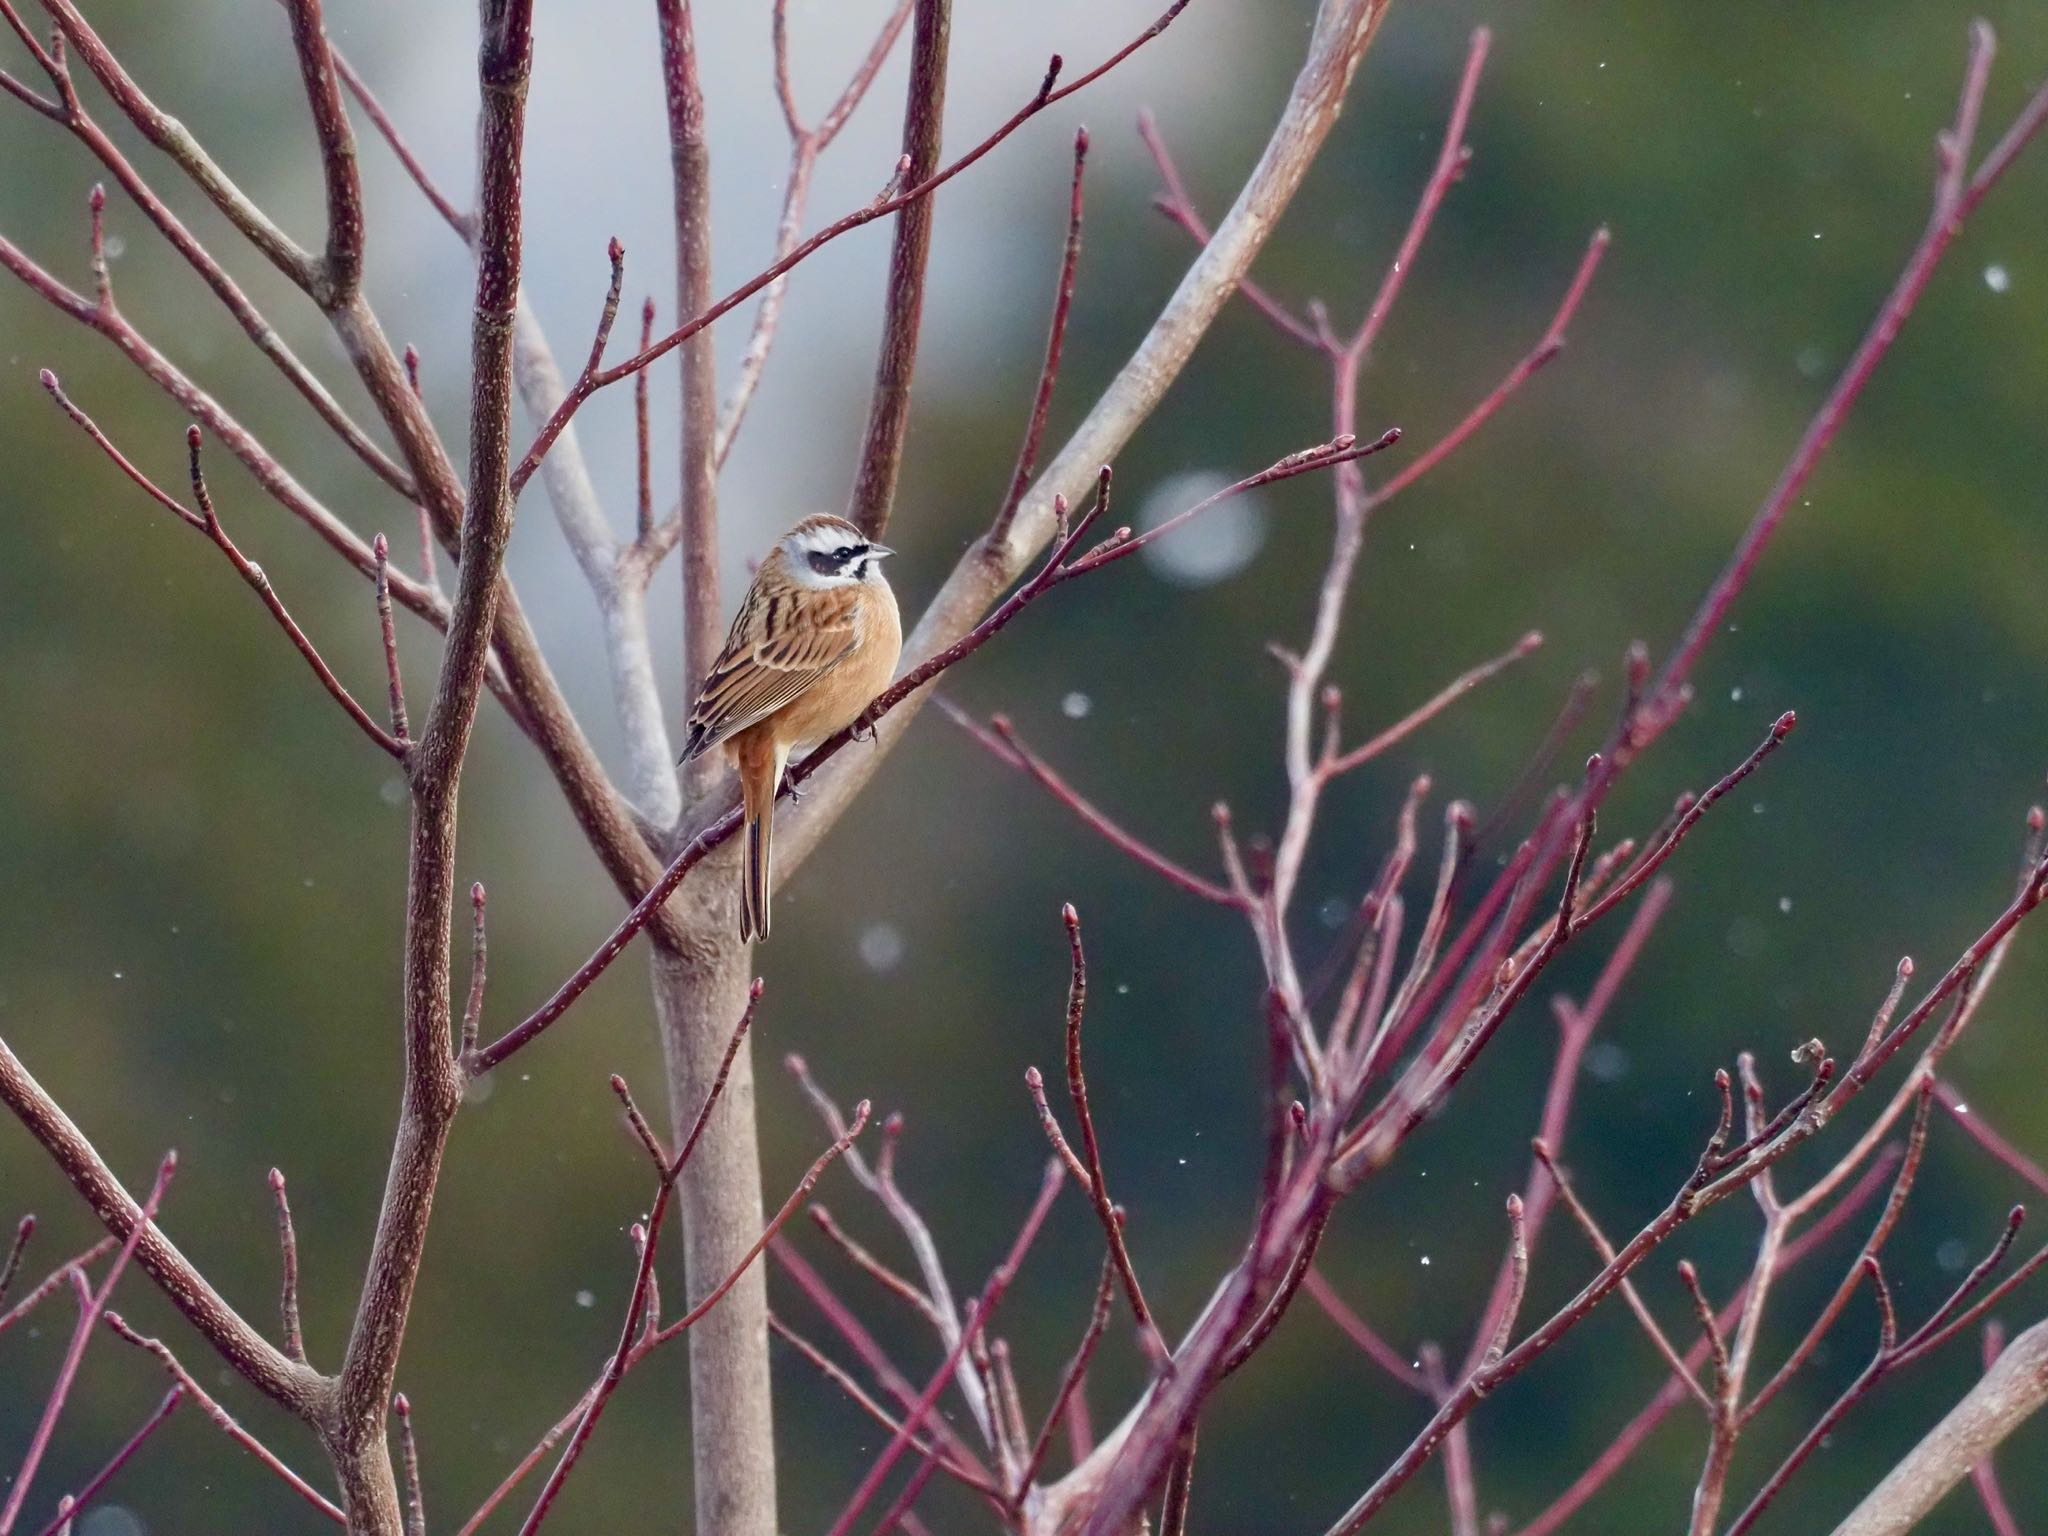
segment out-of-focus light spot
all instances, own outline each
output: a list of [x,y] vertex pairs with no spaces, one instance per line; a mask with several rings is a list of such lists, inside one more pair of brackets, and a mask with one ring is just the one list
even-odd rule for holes
[[[1255,494],[1241,494],[1214,505],[1164,537],[1143,547],[1141,554],[1151,571],[1166,581],[1184,587],[1206,587],[1240,574],[1261,549],[1267,536],[1265,506]],[[1150,490],[1139,511],[1138,526],[1149,531],[1231,484],[1230,479],[1213,471],[1195,471],[1169,477]]]

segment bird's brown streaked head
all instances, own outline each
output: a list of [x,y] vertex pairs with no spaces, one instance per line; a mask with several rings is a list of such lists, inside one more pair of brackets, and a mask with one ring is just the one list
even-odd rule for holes
[[879,578],[879,561],[895,552],[872,541],[853,523],[831,514],[815,514],[797,523],[776,546],[791,580],[798,585],[816,589],[844,586]]

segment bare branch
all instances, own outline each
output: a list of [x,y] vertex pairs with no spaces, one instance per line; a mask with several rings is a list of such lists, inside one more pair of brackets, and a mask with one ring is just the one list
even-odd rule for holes
[[[792,139],[791,157],[784,187],[784,199],[775,239],[775,261],[787,260],[799,241],[816,163],[863,100],[909,18],[915,0],[898,0],[865,56],[834,103],[815,128],[805,128],[789,79],[786,0],[776,0],[772,13],[776,91]],[[724,465],[761,378],[776,335],[788,279],[787,269],[765,286],[728,400],[720,412],[714,457],[718,468]],[[646,352],[652,341],[651,331],[642,334],[641,350]]]
[[323,305],[334,306],[353,298],[360,284],[364,237],[362,192],[356,146],[342,98],[340,83],[325,33],[321,0],[284,0],[319,145],[326,192],[328,227],[326,249],[322,270]]
[[67,1531],[74,1516],[85,1509],[185,1399],[183,1385],[174,1385],[157,1407],[125,1443],[74,1495],[68,1494],[60,1499],[55,1515],[38,1536],[60,1536]]
[[948,1381],[952,1379],[969,1345],[985,1326],[1036,1237],[1065,1178],[1064,1171],[1056,1159],[1047,1162],[1037,1198],[1010,1249],[989,1280],[962,1327],[960,1337],[941,1366],[933,1374],[900,1428],[869,1470],[833,1524],[827,1536],[846,1536],[932,1409]]
[[292,1359],[302,1362],[307,1360],[300,1315],[298,1283],[298,1249],[288,1198],[285,1177],[279,1169],[271,1168],[268,1179],[276,1205],[279,1242],[282,1264],[280,1312],[285,1351]]
[[426,1536],[426,1521],[418,1451],[412,1422],[411,1405],[403,1392],[394,1396],[393,1409],[399,1421],[406,1488],[406,1536]]
[[124,1243],[139,1231],[133,1261],[158,1284],[168,1298],[246,1381],[301,1417],[315,1410],[325,1384],[315,1372],[276,1349],[234,1311],[175,1246],[151,1223],[83,1134],[20,1062],[4,1040],[0,1040],[0,1099],[44,1148],[116,1241]]
[[1088,1322],[1074,1353],[1068,1360],[1041,1427],[1021,1468],[1012,1501],[1021,1506],[1047,1457],[1055,1430],[1065,1417],[1069,1405],[1082,1393],[1088,1366],[1106,1328],[1117,1281],[1113,1260],[1106,1255]]
[[176,1153],[170,1153],[161,1161],[150,1193],[96,1290],[88,1287],[81,1270],[75,1267],[70,1272],[80,1303],[79,1316],[20,1467],[10,1481],[8,1497],[0,1508],[0,1534],[13,1530],[77,1374],[85,1349],[96,1330],[97,1321],[145,1231],[149,1229],[176,1168]]
[[104,1319],[111,1330],[129,1343],[154,1355],[184,1392],[216,1426],[293,1489],[305,1501],[337,1524],[347,1523],[343,1511],[296,1474],[209,1395],[161,1340],[139,1334],[118,1313],[107,1312]]
[[1682,706],[1681,690],[1711,637],[1719,631],[1769,543],[1915,307],[1947,249],[1977,206],[2048,116],[2048,86],[2038,89],[1976,174],[1965,183],[1970,128],[1976,123],[1987,79],[1992,48],[1990,29],[1980,21],[1972,26],[1968,62],[1952,128],[1940,138],[1943,167],[1926,229],[1867,331],[1809,425],[1726,566],[1700,604],[1647,697],[1643,736],[1659,731]]
[[1439,157],[1414,214],[1379,289],[1347,347],[1353,358],[1367,357],[1410,271],[1442,200],[1470,162],[1472,152],[1463,137],[1491,41],[1491,30],[1480,26],[1471,33],[1466,60],[1447,123]]
[[[1031,100],[972,149],[923,180],[841,217],[798,245],[736,289],[714,303],[690,311],[692,318],[642,351],[597,375],[585,396],[631,375],[691,338],[839,236],[920,201],[984,157],[1032,117],[1087,86],[1164,31],[1189,1],[1177,0],[1145,31],[1094,69],[1054,90],[1052,73]],[[573,394],[539,432],[527,457],[542,458],[582,401]]]
[[1067,324],[1076,283],[1082,229],[1084,172],[1089,140],[1085,127],[1076,132],[1067,230],[1045,354],[1035,390],[1032,409],[1008,492],[987,535],[990,546],[1001,549],[1007,542],[1010,525],[1034,475],[1061,362]]
[[[867,426],[846,514],[871,538],[880,538],[888,524],[902,459],[922,314],[935,204],[929,196],[908,202],[898,211],[884,302],[883,327]],[[952,0],[915,0],[898,182],[906,186],[930,181],[939,164],[950,39]]]
[[1194,874],[1121,827],[1071,787],[1021,739],[1007,715],[994,715],[987,730],[942,697],[935,702],[940,711],[999,759],[1025,773],[1113,845],[1178,888],[1203,899],[1225,905],[1238,905],[1238,897],[1232,890]]
[[1090,1176],[1086,1185],[1107,1240],[1108,1248],[1138,1328],[1141,1342],[1156,1369],[1164,1367],[1171,1356],[1146,1302],[1124,1238],[1122,1215],[1109,1195],[1099,1143],[1093,1121],[1082,1057],[1082,1027],[1087,991],[1087,973],[1078,912],[1070,903],[1061,911],[1070,949],[1070,976],[1066,1016],[1066,1066],[1069,1091],[1075,1108],[1082,1159]]
[[19,1273],[28,1243],[36,1228],[36,1218],[32,1213],[23,1216],[17,1224],[16,1231],[4,1258],[0,1263],[0,1301],[4,1301],[7,1293]]
[[[685,687],[693,694],[718,654],[725,618],[720,596],[716,486],[717,384],[711,329],[704,324],[682,339],[681,460]],[[709,159],[695,39],[688,0],[656,0],[672,168],[678,315],[706,313],[712,297]],[[723,764],[708,756],[689,771],[690,786],[701,795],[723,772]],[[570,401],[557,410],[549,425],[565,421],[579,395],[572,392]],[[538,438],[528,461],[546,450]]]
[[181,122],[160,110],[139,88],[70,0],[43,0],[66,42],[144,137],[173,160],[239,232],[296,285],[311,295],[319,291],[325,275],[320,260],[294,242],[230,179]]
[[[1992,1456],[1988,1454],[1972,1466],[1970,1476],[1994,1530],[1994,1536],[2021,1536],[2021,1530],[2008,1505],[1997,1476]],[[1984,1367],[1988,1372],[2005,1348],[2004,1328],[1994,1321],[1986,1324],[1983,1333]]]

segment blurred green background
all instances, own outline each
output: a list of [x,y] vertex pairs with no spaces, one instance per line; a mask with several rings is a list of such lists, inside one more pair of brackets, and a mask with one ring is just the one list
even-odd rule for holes
[[[1498,802],[1581,669],[1606,680],[1576,754],[1609,718],[1620,656],[1636,636],[1666,647],[1778,469],[1919,232],[1973,12],[1967,5],[1639,6],[1622,0],[1397,5],[1359,75],[1349,111],[1257,270],[1295,300],[1319,295],[1343,324],[1366,300],[1436,152],[1470,27],[1496,30],[1470,137],[1475,158],[1388,326],[1364,393],[1366,429],[1409,433],[1400,455],[1430,441],[1536,339],[1592,228],[1615,240],[1563,356],[1448,465],[1376,520],[1334,671],[1355,734],[1399,715],[1459,670],[1540,626],[1548,644],[1328,800],[1297,910],[1303,949],[1356,900],[1410,778]],[[215,555],[148,505],[53,411],[34,382],[45,364],[143,465],[175,484],[183,421],[102,343],[17,285],[0,286],[0,1030],[125,1175],[140,1184],[169,1145],[184,1161],[165,1218],[174,1236],[249,1317],[268,1323],[277,1280],[265,1170],[281,1165],[300,1231],[308,1331],[316,1364],[339,1356],[383,1178],[396,1078],[403,795]],[[2038,146],[1972,222],[1699,673],[1698,705],[1636,772],[1605,818],[1610,831],[1642,828],[1749,750],[1781,709],[1803,722],[1675,861],[1678,896],[1590,1056],[1566,1155],[1611,1232],[1632,1231],[1689,1169],[1710,1118],[1711,1072],[1753,1047],[1776,1093],[1796,1080],[1785,1052],[1815,1033],[1843,1046],[1861,1030],[1899,955],[1934,976],[2005,901],[2023,819],[2048,764],[2048,147]],[[906,1116],[901,1173],[970,1291],[998,1256],[1035,1188],[1043,1142],[1018,1079],[1057,1058],[1071,899],[1089,922],[1097,1115],[1138,1258],[1168,1331],[1184,1325],[1243,1239],[1257,1172],[1258,972],[1245,934],[1155,883],[930,712],[779,907],[758,1040],[767,1183],[784,1189],[823,1138],[777,1061],[797,1049],[843,1098]],[[941,200],[918,399],[891,571],[913,611],[984,524],[1006,481],[1037,363],[1065,196],[1067,139],[1093,127],[1089,224],[1055,436],[1078,419],[1168,294],[1189,253],[1147,206],[1155,182],[1132,119],[1156,110],[1169,143],[1213,216],[1255,157],[1299,58],[1310,7],[1207,0],[1114,76],[1030,126]],[[649,1197],[604,1077],[619,1070],[659,1102],[658,1059],[643,971],[625,964],[458,1121],[399,1383],[416,1404],[431,1523],[449,1529],[585,1386],[614,1336],[630,1278],[624,1230]],[[1329,535],[1327,484],[1276,487],[1250,514],[1181,552],[1066,588],[947,682],[961,704],[1008,711],[1062,772],[1132,826],[1200,869],[1211,860],[1207,806],[1230,799],[1242,828],[1269,826],[1281,802],[1279,690],[1267,640],[1299,641]],[[1427,1339],[1461,1355],[1499,1253],[1555,1036],[1542,998],[1531,999],[1448,1110],[1341,1213],[1325,1250],[1326,1274],[1403,1350]],[[543,4],[529,156],[529,287],[561,351],[578,354],[601,293],[605,238],[629,246],[629,290],[671,285],[657,60],[647,6]],[[1320,1532],[1408,1439],[1426,1410],[1348,1348],[1305,1302],[1219,1399],[1203,1436],[1196,1528],[1248,1536]],[[885,248],[882,230],[835,245],[797,277],[780,347],[725,484],[729,591],[745,559],[800,512],[841,504],[864,411]],[[167,108],[303,239],[317,233],[321,196],[282,16],[255,0],[87,8]],[[533,755],[487,704],[463,795],[462,873],[491,891],[489,1020],[502,1027],[579,962],[619,910]],[[410,515],[319,432],[174,256],[116,196],[108,212],[126,311],[364,531],[411,550]],[[1118,465],[1126,508],[1185,473],[1234,476],[1326,434],[1326,381],[1235,305]],[[1473,1430],[1482,1505],[1520,1524],[1557,1494],[1652,1392],[1660,1371],[1617,1305],[1482,1408]],[[766,6],[710,7],[703,20],[722,287],[761,265],[785,168],[768,86]],[[332,0],[333,32],[455,188],[468,185],[470,9],[451,0]],[[387,154],[367,146],[372,291],[396,340],[417,340],[432,408],[459,440],[469,276]],[[194,1413],[180,1414],[81,1527],[82,1535],[312,1529],[319,1523]],[[682,1353],[652,1361],[626,1385],[558,1517],[564,1531],[687,1526]],[[1099,59],[1149,18],[1146,0],[1026,8],[961,0],[949,135],[964,146],[1036,84],[1045,54]],[[1986,1246],[2020,1187],[1938,1121],[1889,1271],[1904,1316],[1916,1321]],[[1978,1368],[1974,1339],[1878,1390],[1804,1473],[1761,1529],[1824,1530],[1964,1387]],[[222,517],[366,699],[379,688],[368,591],[222,459]],[[2038,1156],[2048,1154],[2043,940],[2027,933],[1952,1069],[1976,1110]],[[84,196],[96,169],[59,131],[0,103],[0,231],[85,285]],[[820,1527],[880,1445],[876,1428],[777,1346],[785,1527]],[[1080,1200],[1066,1199],[1004,1309],[1029,1404],[1041,1409],[1086,1311],[1099,1238]],[[512,564],[569,690],[607,752],[616,746],[591,606],[539,494],[527,498]],[[90,1356],[30,1514],[77,1485],[162,1393],[148,1360],[102,1340]],[[1680,1529],[1705,1440],[1678,1412],[1571,1529]],[[1859,1365],[1876,1323],[1861,1299],[1812,1368],[1751,1432],[1730,1497],[1740,1502]],[[360,405],[346,366],[304,305],[142,146],[130,146],[344,399]],[[93,1235],[39,1149],[0,1125],[0,1216],[41,1215],[38,1273]],[[813,224],[872,195],[893,161],[901,56],[826,164]],[[1733,1200],[1668,1247],[1642,1274],[1653,1307],[1683,1332],[1673,1260],[1690,1255],[1723,1295],[1746,1266],[1755,1213]],[[307,1438],[239,1386],[139,1279],[119,1303],[318,1481]],[[63,1344],[58,1306],[0,1344],[0,1466],[13,1467]],[[883,8],[798,0],[798,88],[815,113]],[[2037,3],[1991,4],[2003,46],[1986,107],[1987,139],[2048,69],[2048,16]],[[630,515],[630,407],[622,391],[584,415],[585,442],[615,517]],[[1763,1351],[1772,1362],[1802,1331],[1862,1222],[1781,1291]],[[2022,1522],[2048,1523],[2048,1422],[2009,1441],[2000,1465]],[[836,1262],[806,1225],[796,1237],[922,1375],[932,1346]],[[1529,1317],[1591,1271],[1561,1218],[1537,1254]],[[1388,1533],[1446,1529],[1434,1468],[1378,1522]],[[1139,1378],[1120,1324],[1093,1386],[1111,1419]],[[842,1171],[820,1196],[886,1254],[895,1242]],[[672,566],[656,616],[668,698],[683,711]],[[1595,934],[1554,986],[1580,992],[1613,938]],[[1976,1533],[1985,1517],[1966,1492],[1925,1528]],[[982,1529],[985,1516],[935,1493],[934,1530]],[[812,1337],[828,1332],[782,1277],[775,1304]],[[2002,1309],[2016,1329],[2048,1307],[2037,1280]],[[405,639],[417,697],[434,649],[415,625]],[[657,382],[657,421],[674,421],[674,376]],[[746,310],[718,333],[728,372]]]

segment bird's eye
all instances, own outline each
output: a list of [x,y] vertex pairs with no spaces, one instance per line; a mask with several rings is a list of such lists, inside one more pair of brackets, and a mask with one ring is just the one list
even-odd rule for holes
[[851,546],[841,546],[833,551],[833,558],[837,561],[843,563],[851,559],[857,551]]

